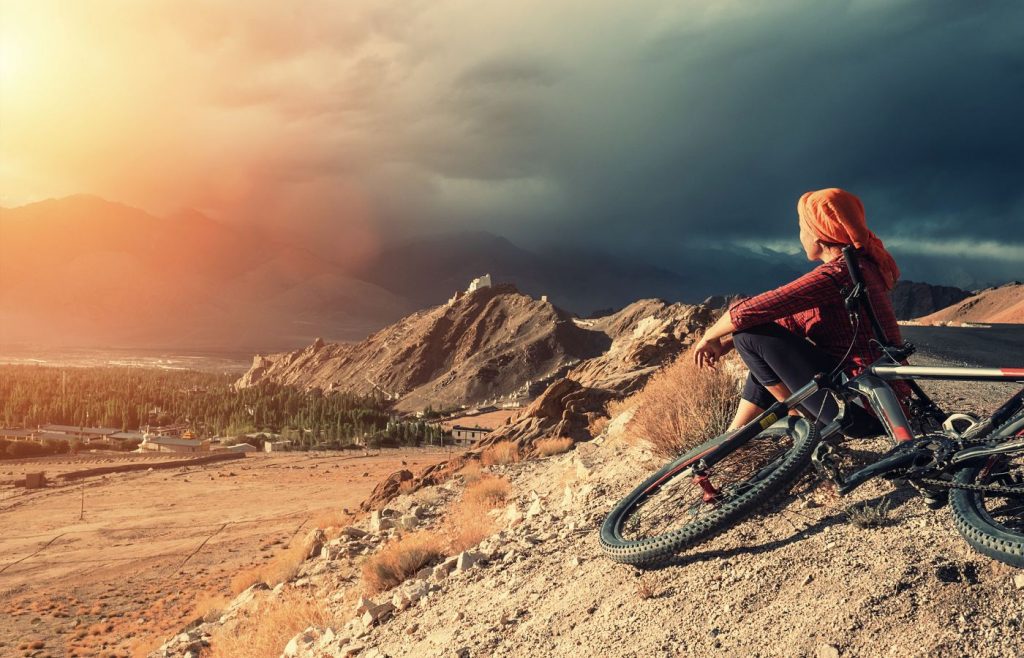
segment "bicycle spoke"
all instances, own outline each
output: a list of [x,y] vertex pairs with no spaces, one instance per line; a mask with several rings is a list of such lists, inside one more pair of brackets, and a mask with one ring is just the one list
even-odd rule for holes
[[625,521],[622,528],[623,537],[641,537],[662,534],[694,522],[705,516],[723,502],[740,496],[750,487],[749,483],[765,476],[773,470],[781,457],[792,445],[792,437],[785,436],[776,438],[755,440],[732,453],[709,469],[705,476],[704,486],[710,485],[710,492],[690,473],[673,478],[650,493]]

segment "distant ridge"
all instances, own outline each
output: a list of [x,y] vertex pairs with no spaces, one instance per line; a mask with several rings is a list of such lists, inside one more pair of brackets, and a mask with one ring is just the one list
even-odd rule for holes
[[918,319],[922,324],[956,324],[966,322],[1024,324],[1024,284],[1015,281],[1001,286],[984,289],[953,305]]
[[890,293],[894,311],[898,320],[910,320],[936,312],[971,296],[973,293],[951,286],[944,286],[918,282],[900,280]]
[[0,211],[0,345],[92,347],[161,347],[239,351],[293,347],[324,333],[335,339],[355,339],[406,314],[413,306],[400,296],[350,275],[303,249],[271,241],[250,231],[221,224],[196,211],[185,211],[163,219],[129,206],[90,195],[77,195]]

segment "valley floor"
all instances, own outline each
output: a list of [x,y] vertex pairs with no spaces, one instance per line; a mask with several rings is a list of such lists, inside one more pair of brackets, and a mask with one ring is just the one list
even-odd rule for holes
[[0,462],[0,552],[0,656],[128,656],[153,647],[195,617],[195,604],[205,596],[230,595],[231,577],[243,570],[268,563],[291,541],[324,517],[345,518],[342,508],[356,508],[382,478],[405,465],[416,470],[449,457],[447,452],[414,449],[365,455],[361,452],[253,454],[241,459],[195,467],[111,474],[65,485],[55,484],[39,491],[13,487],[11,482],[29,472],[44,471],[52,478],[56,473],[136,461],[160,461],[148,455],[92,454]]

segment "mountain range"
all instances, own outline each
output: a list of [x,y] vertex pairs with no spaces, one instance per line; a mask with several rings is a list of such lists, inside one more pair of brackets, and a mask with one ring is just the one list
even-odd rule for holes
[[[415,311],[442,303],[474,277],[488,272],[496,282],[513,282],[523,293],[538,298],[546,295],[553,304],[581,317],[602,316],[642,298],[697,302],[712,293],[757,292],[753,290],[716,288],[736,284],[725,272],[718,283],[722,260],[743,255],[693,251],[687,270],[701,273],[687,276],[620,256],[574,247],[531,250],[484,231],[452,232],[384,242],[375,255],[359,266],[343,265],[312,251],[246,226],[220,223],[193,209],[160,218],[137,208],[87,195],[78,195],[0,210],[0,346],[38,347],[149,348],[260,352],[298,348],[320,335],[329,341],[357,341]],[[893,297],[898,316],[903,319],[929,314],[971,294],[957,289],[902,282]],[[773,261],[752,257],[743,261],[748,280],[765,289],[799,275],[797,270]]]

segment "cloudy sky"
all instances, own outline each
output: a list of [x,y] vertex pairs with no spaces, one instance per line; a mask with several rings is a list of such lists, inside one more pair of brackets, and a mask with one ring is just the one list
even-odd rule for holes
[[797,249],[795,202],[804,190],[841,186],[863,197],[870,223],[902,263],[906,278],[970,286],[1024,276],[1024,4],[1015,0],[969,3],[949,0],[599,1],[595,0],[476,2],[466,0],[305,2],[241,0],[95,0],[76,2],[0,0],[0,205],[10,206],[73,193],[92,193],[162,214],[192,206],[221,219],[282,231],[343,259],[371,253],[374,245],[411,235],[466,228],[484,229],[533,247],[568,244],[611,251],[686,273],[706,250],[725,250],[722,266],[739,272],[750,251],[784,260]]

